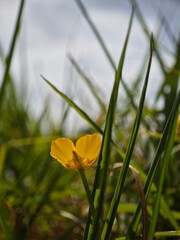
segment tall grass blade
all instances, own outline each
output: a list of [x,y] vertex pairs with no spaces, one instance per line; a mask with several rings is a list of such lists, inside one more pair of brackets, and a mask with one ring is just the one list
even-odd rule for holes
[[20,29],[20,23],[23,10],[25,0],[21,0],[20,6],[16,23],[13,36],[12,39],[9,52],[7,57],[6,60],[5,72],[4,73],[2,82],[0,90],[0,110],[1,108],[3,96],[5,93],[5,88],[9,78],[9,71],[11,64],[12,58],[14,53],[15,45],[17,41],[18,34]]
[[104,226],[101,238],[105,240],[109,239],[111,232],[112,226],[114,221],[118,206],[119,202],[122,192],[124,184],[128,169],[131,158],[135,143],[140,123],[144,104],[147,87],[149,76],[151,66],[153,50],[153,39],[151,36],[151,41],[150,56],[147,71],[143,88],[140,101],[139,106],[138,112],[136,117],[130,141],[128,145],[126,154],[120,173],[118,177],[117,183],[114,194],[113,199],[111,203],[107,218],[107,220]]
[[[102,146],[95,178],[93,189],[94,204],[96,209],[96,212],[91,231],[88,232],[88,239],[95,239],[99,236],[97,236],[98,232],[98,227],[100,223],[101,216],[103,207],[104,197],[107,182],[108,176],[109,161],[110,157],[111,138],[113,122],[118,93],[119,86],[122,75],[122,73],[127,46],[131,29],[132,25],[133,14],[133,10],[132,12],[127,33],[122,52],[119,62],[118,68],[115,75],[115,79],[113,88],[109,104],[108,110],[105,127],[102,143]],[[86,230],[87,232],[88,227],[88,225]]]

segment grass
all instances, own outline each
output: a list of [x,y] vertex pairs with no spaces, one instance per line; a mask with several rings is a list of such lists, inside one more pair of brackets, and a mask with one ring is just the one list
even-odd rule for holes
[[[72,65],[84,82],[99,106],[101,118],[95,121],[86,110],[86,105],[79,106],[72,98],[52,84],[44,75],[41,80],[47,82],[47,88],[68,104],[68,108],[64,105],[58,127],[53,125],[54,120],[50,116],[49,106],[45,105],[41,115],[35,117],[26,107],[26,98],[24,94],[20,96],[14,85],[14,81],[10,71],[18,36],[21,32],[20,22],[23,11],[24,1],[21,2],[8,56],[8,61],[4,61],[5,57],[1,55],[4,66],[4,73],[0,88],[0,108],[1,112],[0,127],[0,239],[14,240],[29,239],[100,239],[104,240],[113,239],[119,240],[126,239],[177,239],[180,235],[180,210],[179,206],[180,194],[179,148],[180,136],[179,106],[180,100],[179,82],[180,60],[179,42],[173,38],[174,48],[174,64],[167,70],[165,61],[162,56],[161,42],[155,34],[150,33],[139,7],[134,1],[125,40],[117,67],[100,33],[83,4],[80,0],[75,0],[100,46],[114,71],[114,83],[107,106],[101,98],[97,87],[72,55],[67,56]],[[70,108],[78,114],[79,118],[87,123],[87,127],[82,128],[77,136],[71,136],[74,140],[87,133],[98,132],[102,137],[102,146],[98,161],[95,166],[80,172],[67,170],[54,161],[49,154],[51,141],[59,136],[66,136],[68,126],[64,126],[69,115]],[[135,17],[138,20],[150,46],[140,71],[135,77],[131,89],[127,84],[127,80],[123,73],[128,45],[131,38],[131,31]],[[154,104],[150,107],[146,98],[146,93],[151,76],[151,66],[155,56],[162,72],[163,79],[161,87],[155,89],[156,97]],[[48,118],[48,134],[44,133],[42,126],[46,121],[46,127]],[[119,88],[124,88],[125,95],[120,97]],[[163,103],[161,108],[157,105],[158,99],[162,99]],[[162,27],[168,28],[167,22],[162,22]],[[83,92],[78,95],[83,99]],[[169,91],[163,91],[168,86]],[[167,31],[167,35],[171,33],[171,31]],[[91,212],[89,208],[89,202],[91,206]],[[121,97],[121,101],[117,100]]]

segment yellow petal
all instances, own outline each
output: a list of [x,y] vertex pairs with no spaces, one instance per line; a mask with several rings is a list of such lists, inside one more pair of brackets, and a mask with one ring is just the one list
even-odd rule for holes
[[80,157],[84,159],[83,161],[83,165],[87,163],[87,166],[91,165],[96,160],[98,156],[100,151],[101,143],[102,142],[100,137],[99,134],[89,134],[85,136],[80,138],[77,142],[76,145],[76,150]]
[[[51,153],[50,151],[51,156],[61,163],[64,167],[71,168],[75,168],[74,164],[72,164],[72,151],[75,150],[75,147],[73,143],[70,139],[66,138],[59,138],[55,140],[54,140],[51,145]],[[72,165],[74,166],[71,166]]]

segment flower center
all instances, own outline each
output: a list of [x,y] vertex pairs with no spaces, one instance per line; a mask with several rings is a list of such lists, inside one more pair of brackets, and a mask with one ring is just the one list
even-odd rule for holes
[[82,166],[81,162],[83,161],[81,161],[82,159],[78,154],[77,152],[73,150],[72,152],[73,156],[73,160],[77,167],[77,168],[81,168]]

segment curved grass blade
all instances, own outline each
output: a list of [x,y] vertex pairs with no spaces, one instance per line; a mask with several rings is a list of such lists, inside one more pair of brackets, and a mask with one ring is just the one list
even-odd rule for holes
[[20,6],[16,23],[13,36],[12,39],[9,52],[7,57],[6,60],[6,64],[5,71],[3,77],[2,84],[0,90],[0,107],[1,109],[2,100],[5,92],[5,88],[9,78],[9,71],[11,64],[12,58],[14,53],[15,45],[17,41],[18,34],[20,29],[20,23],[23,10],[25,0],[21,0]]
[[99,126],[89,117],[87,113],[86,113],[79,107],[69,98],[62,92],[59,90],[51,83],[45,78],[42,76],[41,76],[51,88],[61,96],[71,107],[75,109],[78,114],[89,123],[92,127],[94,129],[100,133],[103,134],[103,132]]
[[118,206],[119,202],[122,192],[126,176],[131,158],[135,143],[140,123],[144,104],[147,87],[149,76],[151,66],[153,50],[153,37],[151,37],[150,57],[149,60],[147,71],[143,88],[139,105],[139,107],[132,132],[130,141],[128,145],[126,154],[120,173],[118,177],[117,183],[112,202],[111,203],[107,218],[107,220],[104,226],[103,231],[101,237],[101,239],[107,240],[110,236],[112,227],[114,221]]

